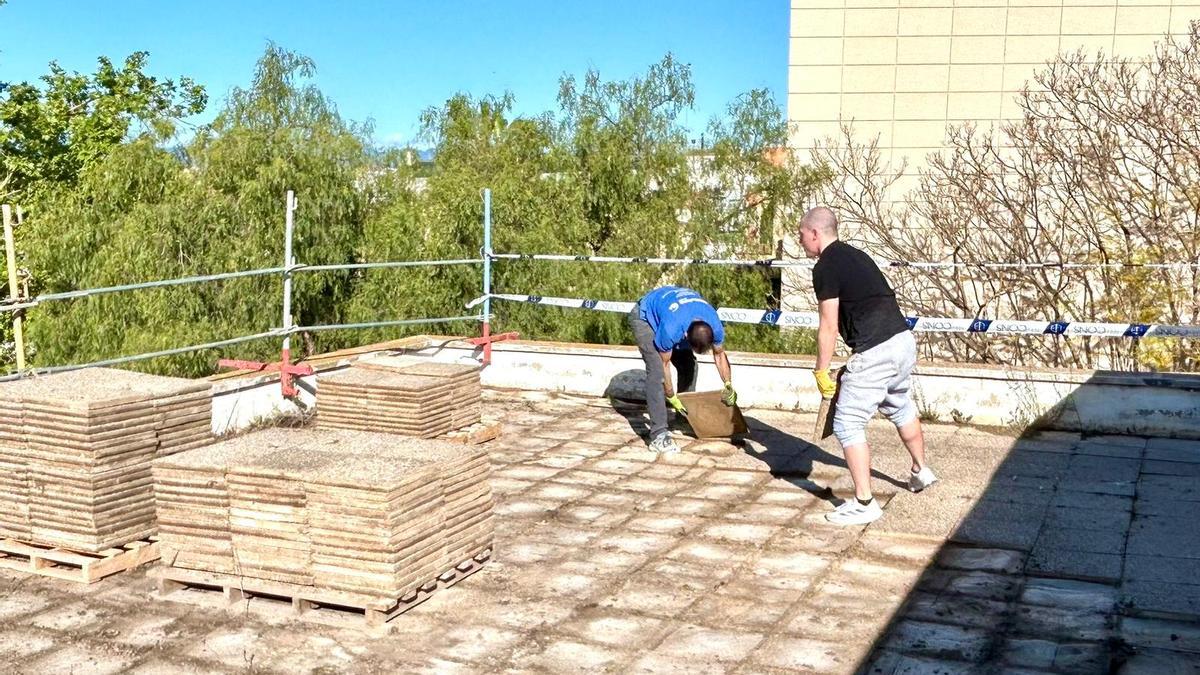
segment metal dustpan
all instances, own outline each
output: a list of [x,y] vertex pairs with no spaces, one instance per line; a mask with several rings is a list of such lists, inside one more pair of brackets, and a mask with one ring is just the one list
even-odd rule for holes
[[737,406],[727,406],[721,401],[723,391],[689,392],[679,393],[678,397],[688,411],[687,420],[698,438],[727,438],[747,432],[748,428],[741,411]]

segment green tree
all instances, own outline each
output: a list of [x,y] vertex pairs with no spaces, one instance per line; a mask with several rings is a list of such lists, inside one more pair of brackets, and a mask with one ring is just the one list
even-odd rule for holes
[[[135,136],[164,140],[173,133],[173,122],[183,116],[201,112],[207,100],[203,88],[187,78],[161,81],[145,72],[147,53],[139,51],[129,56],[120,67],[101,56],[98,70],[92,75],[69,73],[53,62],[39,85],[30,83],[0,84],[0,202],[32,206],[41,191],[74,185],[83,171],[103,161],[110,152]],[[0,313],[0,360],[11,361],[11,313]],[[21,229],[16,232],[19,265],[26,266],[25,251],[32,244]],[[0,255],[0,281],[7,278],[6,264]]]
[[[493,191],[494,249],[502,251],[692,258],[725,256],[771,257],[781,225],[824,177],[780,153],[787,136],[781,109],[761,90],[738,98],[708,131],[716,141],[710,154],[691,151],[678,116],[693,104],[690,69],[669,55],[638,77],[608,82],[591,70],[580,81],[564,76],[557,109],[533,116],[515,116],[512,96],[456,96],[422,114],[423,141],[433,146],[433,163],[413,163],[404,149],[381,150],[369,144],[371,129],[344,121],[332,103],[310,83],[313,63],[270,44],[247,89],[235,89],[214,122],[174,152],[163,148],[162,134],[127,135],[68,179],[39,179],[26,230],[29,268],[43,291],[63,291],[159,278],[278,266],[282,261],[283,194],[292,188],[300,199],[295,240],[296,260],[310,264],[478,257],[482,243],[482,189]],[[261,332],[280,324],[279,277],[268,276],[46,304],[32,312],[30,324],[37,365],[74,363]],[[297,274],[293,312],[301,325],[455,316],[481,291],[478,265]],[[718,305],[760,307],[776,302],[770,270],[696,266],[557,263],[505,260],[494,264],[496,291],[631,301],[660,283],[693,285]],[[534,338],[625,344],[631,340],[623,315],[496,302],[496,326]],[[476,333],[478,326],[456,321],[442,325],[317,334],[306,347],[325,350],[418,332]],[[730,326],[730,347],[736,349],[803,350],[772,327]],[[216,354],[204,351],[143,364],[149,370],[189,375],[211,373]],[[227,350],[241,357],[270,359],[278,354],[278,341],[268,340]]]
[[[824,176],[792,162],[772,160],[770,154],[786,145],[786,121],[765,92],[750,92],[731,106],[728,119],[713,124],[718,148],[712,157],[691,157],[678,115],[693,104],[690,70],[669,55],[638,78],[609,82],[590,70],[580,83],[568,75],[560,83],[559,112],[511,120],[512,97],[455,97],[424,115],[426,138],[435,145],[435,170],[421,192],[412,178],[399,171],[392,185],[402,196],[400,210],[378,209],[366,228],[365,257],[372,259],[476,256],[481,244],[481,186],[493,189],[494,249],[503,252],[565,252],[596,255],[697,258],[724,255],[771,257],[775,232],[794,204],[807,197]],[[762,271],[667,266],[497,261],[493,285],[499,292],[632,300],[656,285],[675,282],[692,284],[721,305],[761,307],[774,301],[771,277]],[[478,269],[452,268],[430,273],[383,271],[370,273],[356,291],[355,320],[382,319],[381,307],[402,316],[460,314],[462,300],[479,294]],[[498,303],[493,305],[499,326],[535,338],[604,343],[630,342],[622,315]],[[775,328],[742,326],[731,329],[737,348],[803,349],[803,341],[786,341]]]
[[161,80],[145,73],[147,52],[134,52],[119,67],[106,57],[99,58],[99,67],[94,74],[69,73],[52,61],[49,74],[42,77],[42,86],[26,82],[8,85],[0,89],[0,201],[28,201],[32,196],[26,193],[44,183],[73,183],[87,166],[103,159],[110,150],[129,139],[131,133],[149,134],[159,139],[169,138],[173,131],[172,121],[202,111],[206,103],[204,88],[188,78]]
[[[34,206],[27,236],[30,265],[35,279],[46,292],[96,287],[133,281],[282,265],[284,192],[295,189],[300,199],[294,243],[296,259],[312,264],[352,261],[360,237],[365,195],[357,188],[367,157],[361,131],[343,122],[334,108],[309,81],[312,63],[271,44],[258,64],[252,86],[232,91],[226,108],[178,154],[163,149],[149,137],[116,146],[105,157],[84,168],[77,183],[52,183]],[[46,304],[32,318],[30,335],[42,364],[76,362],[156,350],[265,331],[281,323],[280,278],[267,276]],[[335,323],[343,313],[350,292],[347,274],[298,275],[293,298],[293,312],[299,324]],[[154,370],[196,375],[213,371],[214,354],[199,352],[146,364]],[[233,353],[254,359],[279,354],[277,341],[238,346]]]

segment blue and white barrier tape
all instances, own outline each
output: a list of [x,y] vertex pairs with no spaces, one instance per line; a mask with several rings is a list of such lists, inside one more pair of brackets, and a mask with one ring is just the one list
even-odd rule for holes
[[[906,317],[910,329],[917,332],[980,333],[998,335],[1050,335],[1135,338],[1147,337],[1200,338],[1200,326],[1183,326],[1154,324],[1003,320],[999,319],[916,317]],[[805,312],[734,308],[724,307],[717,310],[722,321],[730,323],[757,324],[785,327],[816,328],[820,322],[817,312]],[[478,298],[466,306],[473,307],[488,297],[492,299],[561,307],[625,313],[630,312],[635,303],[546,296],[507,294],[493,294]]]

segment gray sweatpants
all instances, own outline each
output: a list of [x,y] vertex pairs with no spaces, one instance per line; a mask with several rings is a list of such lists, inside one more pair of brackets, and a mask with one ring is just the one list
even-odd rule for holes
[[866,443],[866,424],[878,412],[882,412],[898,427],[906,425],[918,417],[918,411],[910,396],[911,375],[916,363],[916,341],[910,331],[905,331],[884,342],[863,352],[852,355],[845,365],[839,381],[838,397],[833,426],[834,433],[843,447]]
[[[650,421],[650,431],[649,438],[653,440],[666,431],[668,426],[666,400],[663,388],[663,370],[661,357],[654,343],[654,334],[650,324],[640,317],[640,304],[636,303],[627,318],[646,367],[645,394]],[[690,349],[676,349],[672,351],[671,362],[675,367],[678,374],[678,386],[675,392],[694,391],[697,359]]]

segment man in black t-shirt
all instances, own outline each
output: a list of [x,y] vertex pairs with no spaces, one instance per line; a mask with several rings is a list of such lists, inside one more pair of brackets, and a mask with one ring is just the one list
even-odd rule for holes
[[[909,488],[918,493],[938,479],[925,464],[923,434],[916,408],[909,395],[912,371],[916,362],[916,343],[897,304],[893,290],[874,261],[862,251],[839,240],[836,215],[828,208],[819,207],[809,210],[801,220],[799,236],[806,255],[819,259],[813,269],[813,284],[819,306],[818,349],[814,376],[823,398],[838,397],[833,428],[845,454],[856,491],[856,499],[847,501],[825,517],[832,523],[843,525],[859,525],[875,521],[883,512],[872,496],[870,454],[865,425],[878,412],[882,412],[895,424],[912,460]],[[852,353],[837,384],[830,378],[829,367],[839,333]]]

